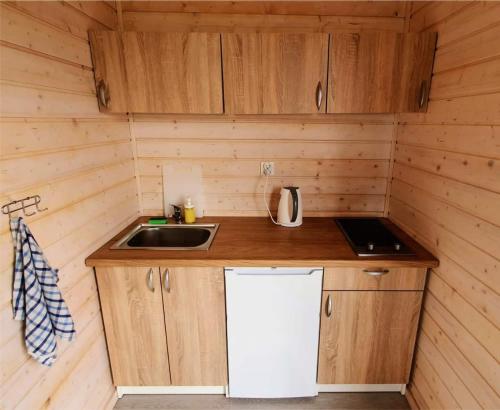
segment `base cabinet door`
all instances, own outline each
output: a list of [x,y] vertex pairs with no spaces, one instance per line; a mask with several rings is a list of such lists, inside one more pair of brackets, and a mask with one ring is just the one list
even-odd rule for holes
[[100,298],[113,377],[114,384],[121,386],[152,386],[170,385],[169,364],[165,329],[159,268],[125,267],[98,267],[96,271]]
[[167,333],[172,385],[219,386],[227,384],[225,297],[224,290],[224,276],[222,268],[203,268],[199,267],[181,268],[169,268],[161,267],[162,283],[165,318]]
[[323,305],[321,319],[318,376],[318,384],[404,384],[408,382],[421,303],[422,291],[324,291],[322,299]]

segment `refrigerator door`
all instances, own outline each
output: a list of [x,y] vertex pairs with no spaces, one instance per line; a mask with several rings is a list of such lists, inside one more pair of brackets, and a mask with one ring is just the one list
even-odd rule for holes
[[318,346],[323,268],[229,268],[225,269],[228,349],[229,397],[256,398],[305,397],[317,395],[317,370]]

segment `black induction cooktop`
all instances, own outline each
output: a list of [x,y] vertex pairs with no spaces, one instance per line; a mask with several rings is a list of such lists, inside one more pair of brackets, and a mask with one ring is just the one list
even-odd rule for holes
[[337,224],[345,236],[353,250],[359,256],[410,256],[415,253],[383,223],[383,218],[334,218]]

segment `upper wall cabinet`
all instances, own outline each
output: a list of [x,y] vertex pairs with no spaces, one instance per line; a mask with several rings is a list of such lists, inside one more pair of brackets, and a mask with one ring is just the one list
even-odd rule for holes
[[220,34],[216,33],[169,33],[147,32],[123,32],[123,45],[127,77],[130,111],[138,113],[181,113],[214,114],[223,113]]
[[401,50],[400,79],[399,104],[396,110],[398,112],[425,112],[427,109],[427,103],[429,94],[431,77],[432,73],[435,49],[437,38],[437,33],[433,32],[426,32],[424,33],[413,33],[404,35],[401,45]]
[[226,112],[232,114],[293,114],[324,113],[326,105],[328,34],[322,33],[222,33],[223,57],[224,93]]
[[96,31],[89,33],[89,38],[91,45],[97,96],[100,110],[103,112],[116,113],[126,113],[128,111],[125,66],[124,68],[120,34],[115,31]]
[[328,113],[389,113],[395,111],[397,99],[398,81],[397,71],[400,34],[388,32],[364,33],[331,33],[330,40],[329,75],[328,96]]

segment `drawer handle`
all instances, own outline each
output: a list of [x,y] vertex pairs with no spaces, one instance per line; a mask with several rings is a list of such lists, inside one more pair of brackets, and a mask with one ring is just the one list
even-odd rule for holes
[[326,311],[326,315],[327,317],[331,317],[332,311],[332,299],[330,293],[327,298],[326,304],[325,307]]
[[375,269],[364,269],[363,272],[371,276],[381,276],[386,274],[389,273],[389,269],[377,268],[373,268]]
[[150,268],[147,275],[147,285],[150,291],[153,292],[155,291],[153,279],[153,268]]
[[166,292],[170,292],[170,282],[169,271],[167,267],[164,272],[164,288]]

